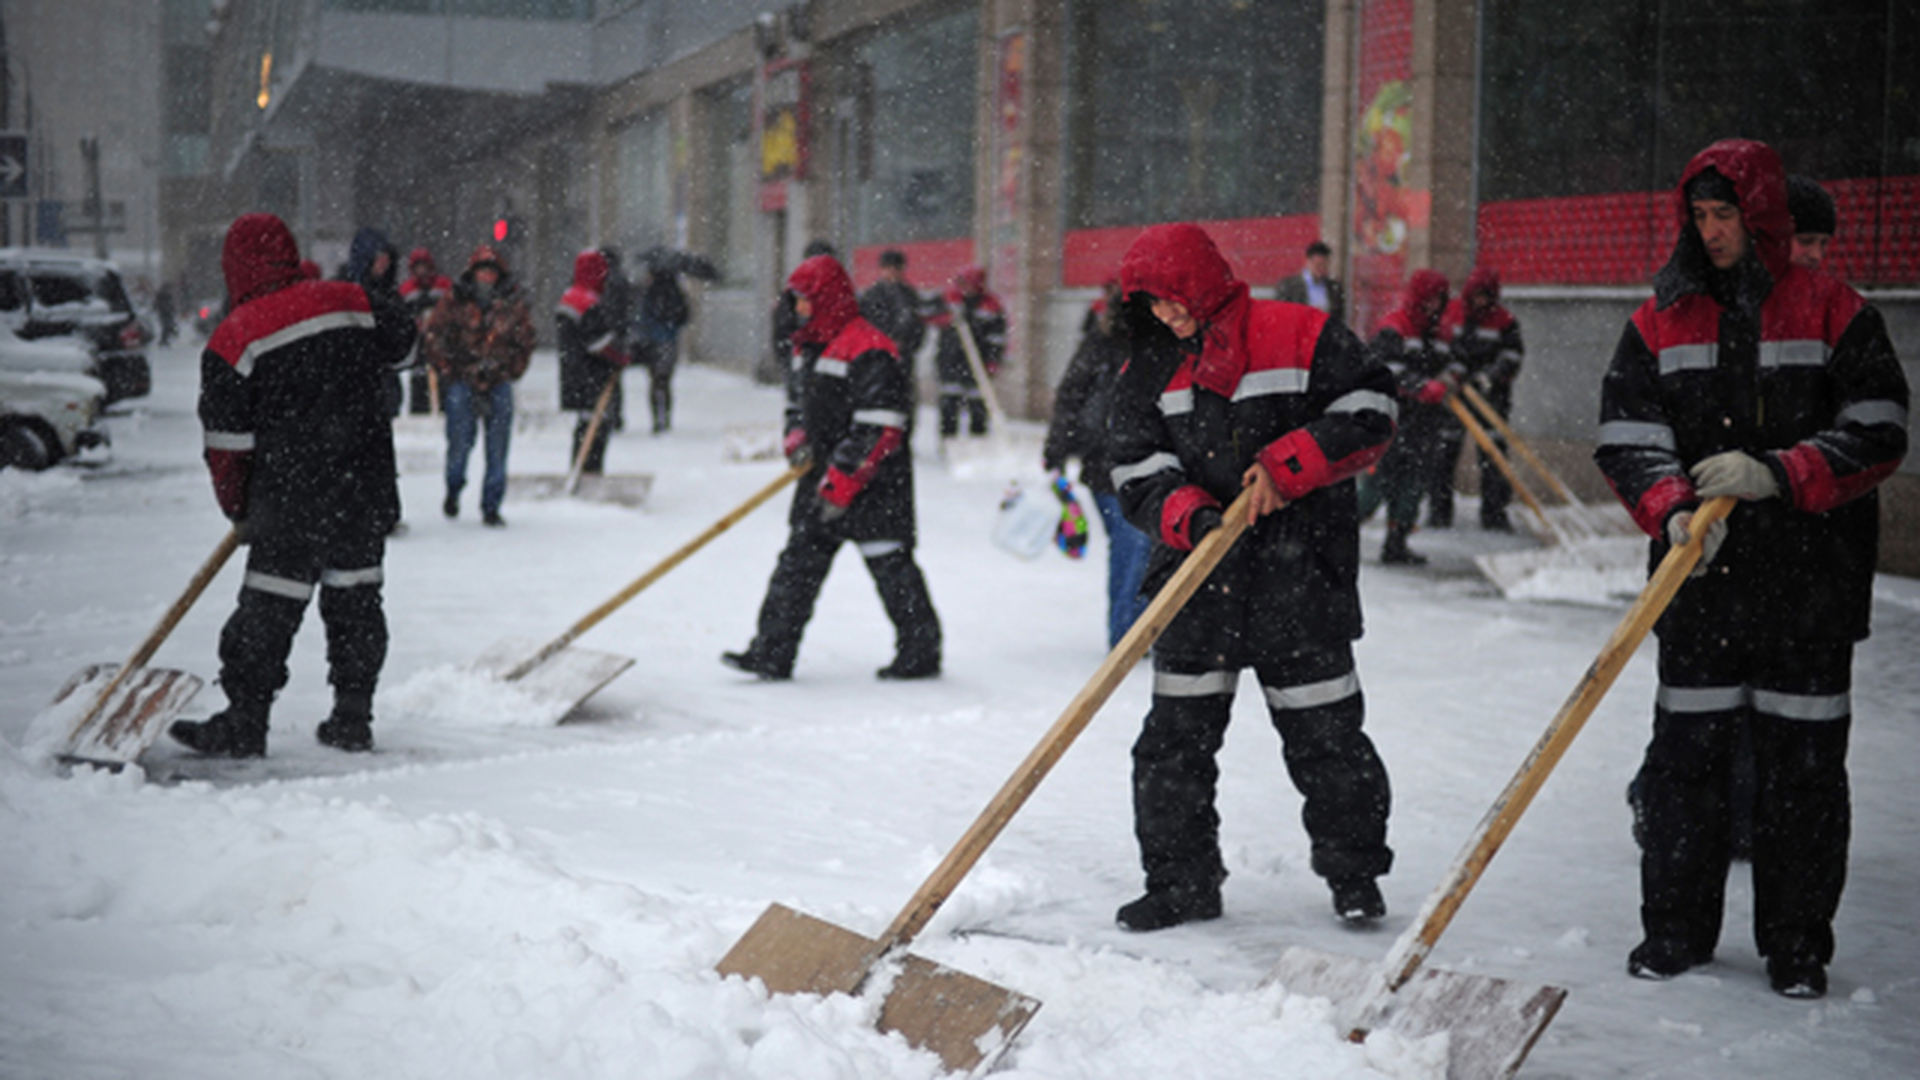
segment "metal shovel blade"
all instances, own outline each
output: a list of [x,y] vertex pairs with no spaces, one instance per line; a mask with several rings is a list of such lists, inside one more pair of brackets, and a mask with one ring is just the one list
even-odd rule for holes
[[563,474],[509,475],[507,496],[511,499],[549,499],[569,497],[636,508],[643,505],[651,489],[652,474],[588,474],[573,477]]
[[[1448,1080],[1485,1080],[1512,1076],[1556,1014],[1568,991],[1561,988],[1424,967],[1394,994],[1377,1026],[1414,1040],[1448,1033]],[[1338,1016],[1353,1016],[1363,1008],[1379,964],[1303,947],[1289,947],[1264,982],[1282,984],[1290,994],[1330,999]]]
[[122,665],[102,662],[79,669],[58,691],[49,707],[31,722],[25,745],[47,748],[50,757],[63,762],[94,764],[116,769],[136,760],[161,734],[203,685],[201,678],[180,670],[142,668],[120,681],[106,701],[93,708]]
[[[556,651],[512,683],[517,689],[541,701],[556,723],[636,662],[625,656],[570,646]],[[542,648],[541,642],[520,638],[508,638],[494,643],[473,663],[476,669],[502,678]]]
[[761,979],[770,993],[856,994],[878,966],[893,972],[879,1016],[880,1030],[900,1033],[911,1046],[935,1052],[949,1071],[979,1072],[1010,1045],[1041,1005],[1035,999],[915,955],[903,953],[883,959],[879,941],[773,903],[715,967],[721,974]]

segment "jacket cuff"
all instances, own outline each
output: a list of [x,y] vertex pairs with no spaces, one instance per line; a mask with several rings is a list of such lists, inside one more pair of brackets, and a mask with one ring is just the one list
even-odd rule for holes
[[1197,485],[1187,485],[1176,490],[1163,502],[1160,528],[1162,541],[1177,550],[1191,551],[1195,542],[1191,532],[1195,514],[1204,507],[1220,507],[1218,500]]
[[1290,501],[1297,499],[1335,479],[1322,449],[1305,429],[1296,429],[1264,447],[1257,456],[1282,497]]
[[829,467],[819,489],[820,497],[829,503],[845,510],[859,493],[863,484],[853,476],[841,471],[838,467]]

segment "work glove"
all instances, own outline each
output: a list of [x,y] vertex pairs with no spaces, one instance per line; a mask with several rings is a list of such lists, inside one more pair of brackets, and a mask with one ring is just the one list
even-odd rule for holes
[[1780,494],[1777,481],[1771,469],[1761,461],[1743,451],[1727,451],[1704,458],[1689,470],[1695,482],[1697,494],[1703,498],[1729,496],[1748,501],[1774,497]]
[[1213,531],[1223,525],[1224,519],[1221,509],[1211,506],[1205,506],[1193,512],[1188,531],[1193,544],[1196,547]]
[[1495,381],[1490,368],[1485,368],[1471,375],[1469,382],[1483,395],[1491,394],[1495,385]]
[[1451,391],[1451,388],[1445,380],[1436,378],[1428,380],[1419,387],[1415,394],[1416,400],[1422,404],[1433,405],[1442,403]]
[[[1702,556],[1689,576],[1696,577],[1702,575],[1716,555],[1724,540],[1727,532],[1726,520],[1720,519],[1708,526],[1702,548]],[[1691,524],[1694,514],[1692,508],[1675,511],[1668,519],[1666,528],[1668,541],[1675,546],[1685,545],[1691,537]]]
[[812,466],[813,452],[804,429],[796,428],[786,434],[783,444],[783,453],[790,467],[803,470]]

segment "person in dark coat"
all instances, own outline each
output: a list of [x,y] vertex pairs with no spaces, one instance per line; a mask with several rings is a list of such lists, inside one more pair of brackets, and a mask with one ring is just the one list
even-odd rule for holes
[[808,471],[799,479],[789,513],[789,539],[779,558],[759,614],[756,634],[745,651],[723,653],[723,663],[766,680],[790,679],[803,633],[835,555],[842,542],[854,542],[872,577],[895,631],[894,660],[877,672],[881,679],[924,679],[941,673],[941,629],[921,571],[913,557],[916,535],[910,443],[912,407],[906,371],[893,342],[859,315],[851,279],[837,259],[823,254],[805,260],[788,279],[789,306],[799,321],[792,338],[795,351],[788,369],[784,448],[789,462]]
[[1789,210],[1794,230],[1791,246],[1791,261],[1796,265],[1809,269],[1820,269],[1827,256],[1829,247],[1837,231],[1837,207],[1833,198],[1817,180],[1798,174],[1791,174],[1787,177]]
[[[578,412],[570,461],[580,461],[582,473],[597,474],[604,472],[605,450],[619,414],[623,388],[620,378],[630,359],[624,351],[624,323],[604,293],[610,269],[604,252],[589,249],[576,255],[571,286],[556,305],[556,339],[558,351],[560,408]],[[611,394],[583,460],[581,452],[602,393]]]
[[926,318],[930,313],[925,299],[906,279],[907,260],[904,253],[896,249],[886,249],[879,257],[879,279],[859,296],[861,315],[893,340],[910,371],[926,336]]
[[173,738],[204,756],[245,758],[265,755],[272,701],[288,680],[287,659],[308,602],[318,587],[335,706],[315,732],[322,744],[353,752],[372,748],[372,700],[389,641],[382,605],[384,543],[399,515],[393,438],[384,389],[387,376],[412,345],[413,327],[399,306],[376,306],[358,284],[303,279],[295,239],[280,218],[250,213],[235,220],[224,241],[222,262],[231,310],[203,351],[198,411],[205,431],[205,456],[219,506],[250,546],[238,604],[219,637],[220,679],[228,707],[205,721],[178,720],[168,729]]
[[699,256],[662,247],[652,247],[641,255],[642,276],[635,288],[631,336],[636,356],[649,372],[649,398],[653,434],[663,434],[671,430],[672,404],[672,380],[678,362],[680,335],[692,317],[692,307],[680,280],[682,276],[711,281],[718,277],[716,268]]
[[[1500,282],[1496,269],[1480,266],[1469,273],[1459,298],[1449,303],[1443,316],[1441,332],[1472,385],[1503,420],[1511,414],[1514,385],[1524,360],[1524,347],[1517,318],[1500,303]],[[1508,512],[1513,492],[1508,480],[1483,451],[1479,454],[1480,522],[1483,529],[1504,532],[1513,531]],[[1451,518],[1452,472],[1443,465],[1430,492],[1431,514]],[[1458,459],[1459,443],[1450,450],[1443,447],[1440,459],[1447,464]],[[1506,443],[1498,431],[1487,425],[1490,437],[1505,454]],[[1455,424],[1446,430],[1464,435],[1464,430]]]
[[1082,461],[1078,479],[1091,490],[1108,538],[1108,646],[1116,646],[1147,605],[1140,590],[1153,540],[1126,520],[1112,482],[1108,421],[1120,372],[1127,362],[1129,346],[1122,321],[1118,278],[1110,280],[1083,320],[1082,337],[1056,390],[1043,450],[1043,465],[1050,473],[1062,473],[1071,457]]
[[484,244],[473,252],[466,270],[452,290],[432,311],[424,332],[427,356],[439,375],[446,418],[447,451],[443,513],[449,518],[457,517],[469,459],[480,424],[485,424],[485,470],[481,494],[482,524],[498,528],[506,524],[500,510],[507,488],[507,465],[514,411],[513,385],[527,370],[536,337],[527,305],[500,252]]
[[[360,285],[367,293],[371,301],[380,306],[405,310],[406,305],[396,282],[398,271],[398,251],[381,230],[370,225],[357,230],[350,243],[348,259],[341,275],[342,279]],[[407,362],[403,356],[391,372],[387,381],[388,407],[391,416],[399,415],[403,402],[403,389],[399,374],[400,367]]]
[[1680,229],[1672,256],[1622,333],[1603,383],[1596,464],[1650,538],[1650,561],[1689,539],[1700,501],[1720,495],[1739,499],[1729,520],[1706,530],[1702,568],[1683,586],[1656,626],[1660,651],[1652,738],[1635,781],[1644,939],[1628,955],[1631,975],[1662,980],[1711,961],[1720,936],[1729,863],[1730,777],[1741,726],[1749,724],[1757,769],[1752,865],[1755,940],[1775,992],[1798,999],[1823,996],[1834,948],[1833,922],[1846,877],[1850,811],[1846,758],[1852,714],[1850,687],[1853,646],[1868,635],[1879,529],[1877,486],[1896,470],[1907,449],[1908,388],[1881,314],[1843,282],[1792,264],[1787,186],[1778,155],[1763,143],[1728,138],[1699,151],[1682,174],[1673,202]]
[[986,271],[980,266],[967,266],[956,273],[944,299],[944,307],[930,319],[938,332],[935,366],[939,387],[940,436],[944,439],[959,436],[962,410],[967,413],[969,434],[980,437],[987,434],[989,419],[985,398],[961,340],[959,326],[963,323],[969,330],[986,377],[996,376],[1003,359],[1007,340],[1007,317],[1000,299],[987,288]]
[[[438,302],[452,290],[452,280],[438,271],[430,249],[417,246],[408,256],[408,275],[399,287],[400,296],[413,316],[416,327],[423,329],[427,319]],[[409,369],[408,388],[408,412],[413,415],[425,415],[435,411],[432,384],[428,374],[430,369],[425,359],[423,348],[415,353]]]
[[1316,239],[1305,248],[1305,264],[1301,272],[1281,280],[1276,287],[1276,299],[1286,302],[1305,304],[1326,312],[1336,321],[1345,322],[1346,300],[1343,283],[1330,274],[1331,248],[1322,241]]
[[1457,388],[1465,370],[1453,356],[1441,330],[1441,316],[1448,301],[1448,281],[1439,272],[1423,268],[1412,275],[1401,304],[1383,319],[1369,348],[1375,359],[1393,375],[1400,397],[1399,427],[1393,445],[1378,467],[1379,491],[1388,511],[1387,532],[1381,555],[1382,563],[1420,565],[1426,558],[1411,550],[1407,541],[1418,522],[1420,504],[1439,482],[1450,484],[1453,458],[1446,458],[1447,445],[1458,446],[1447,441],[1448,428],[1458,429],[1458,422],[1444,406],[1445,398]]
[[1350,643],[1362,633],[1355,475],[1380,458],[1395,435],[1393,379],[1344,325],[1306,306],[1251,299],[1207,234],[1195,224],[1150,226],[1132,243],[1120,267],[1133,350],[1119,381],[1110,422],[1113,479],[1128,519],[1156,540],[1146,579],[1148,592],[1160,589],[1188,553],[1222,522],[1223,509],[1245,488],[1255,489],[1248,528],[1162,634],[1153,650],[1153,700],[1133,752],[1134,824],[1148,891],[1117,911],[1124,929],[1153,930],[1221,914],[1224,871],[1214,805],[1217,765],[1241,668],[1252,667],[1283,743],[1287,772],[1304,798],[1302,819],[1312,844],[1312,870],[1328,881],[1337,915],[1349,925],[1382,919],[1386,904],[1375,882],[1393,863],[1386,839],[1390,794],[1387,773],[1363,727],[1365,705]]

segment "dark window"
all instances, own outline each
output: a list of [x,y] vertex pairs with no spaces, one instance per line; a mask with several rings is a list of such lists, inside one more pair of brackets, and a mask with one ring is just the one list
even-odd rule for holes
[[853,50],[850,78],[854,115],[844,137],[853,142],[849,218],[853,244],[912,242],[968,236],[972,227],[976,90],[979,49],[977,12],[971,8],[876,35]]
[[1910,61],[1920,43],[1920,5],[1872,0],[1624,0],[1610,4],[1570,4],[1560,0],[1486,0],[1479,199],[1483,202],[1667,189],[1693,154],[1718,138],[1737,136],[1764,140],[1780,152],[1789,170],[1827,179],[1913,175],[1920,170],[1920,69]]
[[1318,212],[1324,0],[1140,0],[1128,4],[1075,0],[1073,4],[1067,226],[1076,229],[1181,220],[1284,216]]

